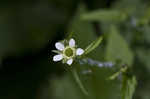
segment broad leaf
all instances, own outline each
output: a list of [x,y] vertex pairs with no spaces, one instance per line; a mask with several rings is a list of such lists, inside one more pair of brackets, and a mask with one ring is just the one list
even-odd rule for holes
[[106,49],[106,60],[116,62],[118,60],[119,60],[125,64],[131,65],[133,61],[133,54],[130,49],[127,43],[124,39],[119,33],[117,28],[114,26],[112,26],[109,31],[108,39]]

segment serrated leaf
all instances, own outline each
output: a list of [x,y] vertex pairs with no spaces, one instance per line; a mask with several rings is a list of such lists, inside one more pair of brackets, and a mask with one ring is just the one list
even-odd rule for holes
[[98,47],[101,42],[103,38],[100,36],[97,40],[93,41],[90,45],[86,47],[85,51],[85,55],[89,53],[95,49],[97,47]]
[[117,62],[115,61],[120,60],[122,60],[120,61],[124,64],[128,64],[127,65],[131,66],[133,61],[133,54],[129,47],[127,43],[124,39],[119,33],[117,27],[116,28],[113,24],[113,27],[112,25],[109,31],[108,39],[106,47],[106,60],[111,61]]
[[81,19],[91,21],[108,21],[106,22],[114,21],[112,22],[116,21],[119,22],[117,21],[122,21],[126,19],[126,14],[121,12],[117,10],[97,10],[99,11],[94,11],[89,13],[83,14],[81,17]]

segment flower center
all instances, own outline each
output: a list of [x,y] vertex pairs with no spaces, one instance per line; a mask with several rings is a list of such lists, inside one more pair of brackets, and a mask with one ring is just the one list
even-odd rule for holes
[[72,57],[74,54],[74,52],[72,48],[69,47],[65,49],[64,54],[68,57]]

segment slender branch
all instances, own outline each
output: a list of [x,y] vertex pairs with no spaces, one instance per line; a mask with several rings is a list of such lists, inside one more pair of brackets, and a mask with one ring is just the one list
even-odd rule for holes
[[79,77],[76,70],[74,69],[73,68],[72,72],[77,84],[78,84],[82,92],[86,95],[88,95],[88,93],[86,89],[84,87],[80,79],[79,78]]

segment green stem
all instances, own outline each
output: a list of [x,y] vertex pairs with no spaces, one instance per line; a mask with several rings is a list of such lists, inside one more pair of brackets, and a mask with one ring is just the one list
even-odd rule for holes
[[76,70],[74,69],[73,68],[72,72],[77,84],[78,84],[82,92],[86,95],[88,95],[88,93],[84,87],[80,79],[79,78],[79,77]]

